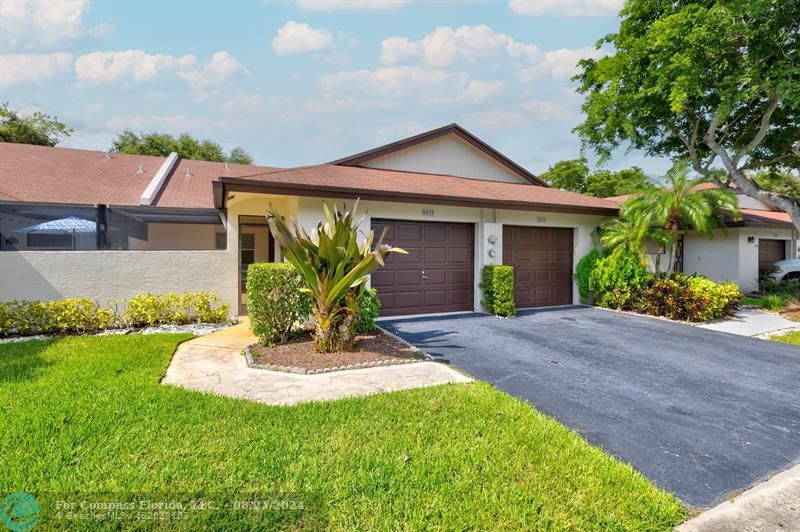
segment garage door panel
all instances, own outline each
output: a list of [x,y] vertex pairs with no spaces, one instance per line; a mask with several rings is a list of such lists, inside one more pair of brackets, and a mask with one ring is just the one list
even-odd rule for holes
[[427,264],[443,264],[447,262],[447,252],[446,248],[442,247],[426,247],[424,250],[424,262]]
[[396,271],[392,269],[385,268],[372,273],[371,283],[373,287],[380,287],[393,286],[397,283],[397,278]]
[[[372,220],[372,228],[377,229],[385,226],[390,228],[385,243],[399,246],[409,251],[409,255],[393,255],[394,261],[387,260],[386,265],[373,274],[373,285],[377,290],[382,303],[381,315],[395,315],[472,310],[474,291],[474,247],[473,228],[472,224]],[[423,279],[422,271],[427,278]]]
[[784,240],[768,239],[758,239],[758,259],[759,273],[762,274],[774,268],[774,263],[786,259],[786,244]]
[[572,248],[573,234],[571,229],[538,227],[504,226],[503,233],[503,263],[514,267],[515,275],[515,298],[518,308],[556,305],[572,303]]

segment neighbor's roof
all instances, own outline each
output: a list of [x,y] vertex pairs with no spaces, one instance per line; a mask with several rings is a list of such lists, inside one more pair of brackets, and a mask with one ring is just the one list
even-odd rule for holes
[[787,213],[779,211],[773,211],[750,209],[740,209],[742,220],[745,224],[768,224],[793,225],[790,215]]
[[336,198],[358,198],[383,201],[455,205],[511,209],[613,214],[618,211],[618,205],[607,200],[547,187],[482,180],[445,175],[338,165],[334,164],[317,165],[272,171],[241,177],[226,176],[221,178],[215,192],[215,205],[220,208],[224,206],[227,191],[247,191]]
[[[107,158],[105,152],[10,143],[0,143],[0,201],[82,204],[139,205],[140,197],[167,157],[161,157],[111,153]],[[222,175],[245,175],[272,170],[272,167],[230,164],[226,168],[224,163],[201,161],[180,160],[169,176],[155,202],[155,206],[202,208],[213,208],[212,182]]]

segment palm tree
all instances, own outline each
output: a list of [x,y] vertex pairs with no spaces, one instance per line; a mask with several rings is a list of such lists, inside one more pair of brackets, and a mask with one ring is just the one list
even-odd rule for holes
[[[660,227],[654,227],[646,220],[642,218],[633,218],[621,216],[610,220],[604,224],[602,228],[601,243],[607,248],[611,250],[611,257],[618,261],[623,255],[629,254],[637,257],[642,266],[647,267],[649,254],[648,243],[655,243],[662,247],[666,248],[674,243],[673,234]],[[655,267],[656,273],[660,273],[660,254],[656,254]]]
[[701,178],[693,179],[688,176],[688,165],[683,161],[678,161],[667,174],[665,187],[645,192],[626,201],[621,208],[621,216],[627,219],[638,220],[649,227],[660,227],[671,235],[667,248],[669,249],[669,272],[674,271],[674,255],[680,229],[690,227],[700,233],[713,235],[713,230],[719,228],[725,230],[724,217],[727,213],[735,218],[739,217],[738,200],[730,190],[717,188]]

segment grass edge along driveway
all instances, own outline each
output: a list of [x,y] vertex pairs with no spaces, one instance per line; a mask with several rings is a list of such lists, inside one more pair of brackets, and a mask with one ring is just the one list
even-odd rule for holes
[[112,493],[117,500],[158,493],[167,499],[209,497],[303,500],[303,510],[249,511],[230,509],[188,512],[184,519],[155,523],[166,528],[265,526],[304,528],[513,528],[667,530],[686,518],[686,509],[671,495],[661,491],[636,471],[590,445],[559,423],[486,384],[450,385],[291,407],[275,407],[185,390],[158,384],[177,344],[188,336],[165,334],[67,338],[0,345],[0,449],[0,496],[24,490],[40,498],[42,523],[57,524],[52,502],[62,493]]

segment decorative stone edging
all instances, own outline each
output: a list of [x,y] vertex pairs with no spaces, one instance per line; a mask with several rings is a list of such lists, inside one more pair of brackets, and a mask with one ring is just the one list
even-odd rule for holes
[[0,344],[24,342],[31,340],[43,340],[70,337],[89,336],[102,336],[121,335],[140,334],[145,335],[161,333],[180,333],[187,332],[191,333],[195,336],[203,336],[233,326],[237,322],[227,322],[225,323],[194,323],[181,325],[167,324],[150,326],[138,328],[117,328],[87,333],[63,333],[39,334],[24,336],[12,336],[0,338]]
[[380,327],[377,327],[381,332],[421,354],[421,358],[417,358],[390,360],[385,360],[366,362],[327,368],[312,369],[290,366],[284,366],[273,364],[257,364],[253,358],[251,348],[255,343],[245,347],[242,352],[249,368],[259,369],[298,374],[322,374],[348,370],[373,368],[375,367],[404,365],[434,360],[428,354],[396,335]]

